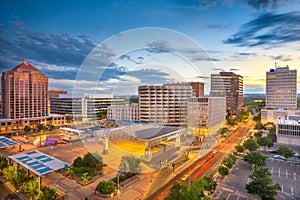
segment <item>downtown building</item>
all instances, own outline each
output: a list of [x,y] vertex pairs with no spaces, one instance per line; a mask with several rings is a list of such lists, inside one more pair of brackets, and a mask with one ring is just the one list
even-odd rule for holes
[[200,139],[205,136],[217,133],[224,125],[226,118],[226,97],[192,97],[188,99],[188,107],[187,122],[188,134],[195,134]]
[[1,80],[1,98],[2,118],[0,121],[0,128],[2,132],[7,131],[21,129],[25,126],[29,126],[33,127],[39,124],[50,125],[48,124],[57,125],[63,125],[65,120],[64,116],[53,115],[49,115],[48,104],[48,78],[37,69],[25,61],[11,70],[2,73]]
[[132,104],[118,105],[112,105],[107,107],[107,118],[108,120],[125,121],[139,121],[139,104],[137,103],[130,103]]
[[261,110],[261,123],[265,124],[266,123],[275,123],[278,117],[285,118],[289,115],[299,115],[300,111],[296,110],[297,106],[297,70],[290,70],[288,66],[286,67],[276,67],[276,69],[272,69],[268,72],[266,72],[266,108]]
[[300,116],[298,115],[292,115],[294,116],[289,116],[285,118],[278,118],[276,124],[276,128],[277,142],[281,144],[294,145],[300,145]]
[[66,116],[67,120],[76,121],[100,120],[103,118],[106,118],[108,106],[115,105],[124,105],[126,100],[119,98],[113,98],[112,95],[106,94],[60,94],[58,98],[50,98],[50,113],[55,114],[61,114]]
[[187,103],[189,98],[193,96],[199,97],[204,96],[204,83],[195,82],[193,83],[178,83],[158,85],[143,85],[138,87],[139,101],[139,122],[154,123],[178,124],[182,123],[187,124]]
[[243,103],[243,77],[240,75],[236,74],[232,72],[221,72],[218,74],[212,74],[211,77],[211,87],[210,96],[215,97],[226,97],[226,110],[228,115],[238,115],[241,110]]

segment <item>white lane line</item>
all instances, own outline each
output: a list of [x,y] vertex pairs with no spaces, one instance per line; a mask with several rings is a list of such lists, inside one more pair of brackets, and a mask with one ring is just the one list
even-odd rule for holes
[[271,173],[272,175],[273,173],[273,168],[272,166]]
[[280,169],[279,167],[278,175],[280,178]]
[[222,191],[218,194],[217,199],[219,199],[220,195],[221,197],[222,192]]
[[281,188],[283,193],[284,192],[283,185],[282,183]]
[[294,194],[293,187],[291,187],[291,192],[293,196]]
[[294,180],[296,181],[296,176],[294,176]]
[[287,162],[284,162],[284,166],[286,163]]
[[239,200],[239,196],[238,196],[236,200]]
[[231,194],[232,193],[229,193],[226,199],[227,200],[230,198]]
[[288,179],[288,173],[286,169],[286,179]]
[[250,180],[250,178],[248,178],[247,183],[248,184]]

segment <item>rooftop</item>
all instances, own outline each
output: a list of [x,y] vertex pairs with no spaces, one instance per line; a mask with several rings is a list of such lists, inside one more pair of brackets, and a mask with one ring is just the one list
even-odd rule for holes
[[38,71],[40,71],[34,67],[26,61],[25,61],[23,62],[14,68],[13,67],[12,71],[23,70]]
[[143,140],[151,140],[153,139],[162,137],[170,135],[179,130],[181,129],[177,127],[161,126],[157,126],[159,127],[153,127],[137,131],[136,130],[134,134],[135,138]]
[[3,148],[9,147],[12,146],[20,145],[21,144],[11,139],[7,138],[3,136],[0,136],[0,149]]

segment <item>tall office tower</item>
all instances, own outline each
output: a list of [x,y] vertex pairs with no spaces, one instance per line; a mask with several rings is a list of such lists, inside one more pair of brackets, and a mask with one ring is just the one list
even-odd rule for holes
[[235,115],[239,113],[243,104],[243,77],[240,75],[236,74],[232,72],[220,72],[220,74],[212,74],[211,77],[211,89],[210,96],[215,97],[226,97],[226,108],[227,112],[229,115],[234,114],[236,114]]
[[204,95],[203,88],[204,84],[200,83],[194,83],[195,90],[192,83],[173,83],[173,84],[153,85],[147,85],[139,86],[138,90],[139,92],[139,117],[141,122],[152,122],[175,123],[186,123],[187,111],[187,98],[198,95],[203,97]]
[[28,118],[43,117],[48,115],[48,78],[37,69],[28,63],[25,61],[11,70],[2,73],[1,82],[2,86],[1,90],[2,106],[2,114],[3,118],[13,119]]
[[287,67],[278,67],[274,70],[275,69],[272,69],[268,72],[266,72],[266,108],[269,109],[283,109],[292,110],[297,108],[297,71],[295,70],[289,70],[289,69],[288,65]]

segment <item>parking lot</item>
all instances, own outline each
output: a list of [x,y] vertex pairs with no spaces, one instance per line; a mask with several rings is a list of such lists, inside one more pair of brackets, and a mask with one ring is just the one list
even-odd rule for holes
[[[270,170],[272,174],[272,178],[274,183],[279,183],[281,187],[281,191],[278,191],[278,194],[275,198],[279,200],[295,200],[300,199],[300,168],[299,164],[295,164],[293,163],[280,160],[268,159],[266,165]],[[229,175],[223,180],[219,181],[217,189],[212,198],[213,199],[239,200],[248,199],[260,199],[260,197],[256,195],[252,195],[248,194],[245,188],[246,184],[252,180],[248,177],[252,172],[251,166],[247,163],[240,159],[234,167]]]

